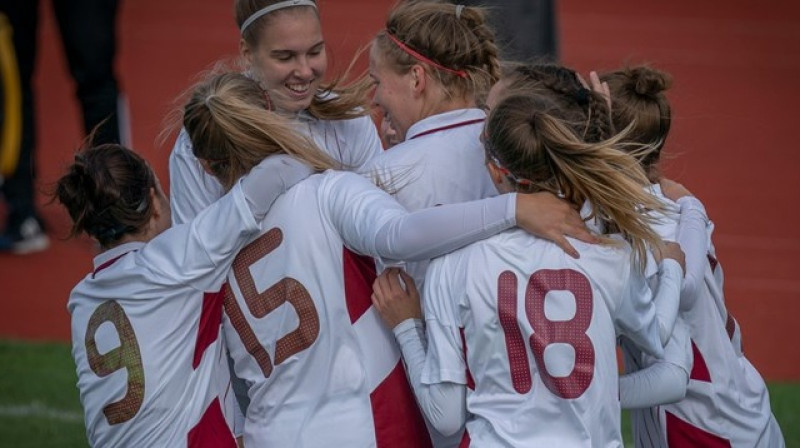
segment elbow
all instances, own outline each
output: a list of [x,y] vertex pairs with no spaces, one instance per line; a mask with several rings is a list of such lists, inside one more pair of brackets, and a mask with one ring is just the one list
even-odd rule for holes
[[446,437],[450,437],[460,432],[464,427],[464,421],[456,421],[457,419],[448,420],[440,420],[436,422],[431,422],[432,426],[442,435]]
[[676,366],[670,366],[673,371],[672,379],[669,383],[668,394],[665,395],[663,404],[669,404],[678,402],[682,400],[686,397],[689,379],[689,374],[681,368]]

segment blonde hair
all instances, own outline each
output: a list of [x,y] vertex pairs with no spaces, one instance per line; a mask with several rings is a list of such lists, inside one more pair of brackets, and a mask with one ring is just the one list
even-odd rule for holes
[[[338,120],[351,119],[367,115],[370,111],[368,94],[372,86],[371,79],[364,73],[357,77],[355,81],[348,83],[349,75],[363,51],[363,48],[355,55],[344,73],[320,87],[307,110],[313,117],[324,120]],[[236,0],[234,5],[235,13],[235,19],[238,29],[250,17],[261,9],[279,2],[281,0]],[[259,44],[259,38],[272,19],[273,20],[285,11],[279,10],[260,17],[244,30],[242,37],[247,45],[253,48],[257,48]],[[318,14],[318,10],[313,8],[314,12]],[[311,8],[309,5],[303,8]]]
[[[494,33],[487,23],[484,8],[465,7],[457,14],[457,6],[449,3],[428,1],[406,1],[398,4],[390,13],[386,22],[386,29],[378,33],[373,42],[389,66],[399,74],[405,74],[416,64],[422,65],[430,76],[443,87],[449,96],[459,98],[470,96],[481,97],[500,77],[499,51],[495,41]],[[391,40],[389,34],[414,51],[448,70],[441,70],[412,56]],[[464,72],[463,77],[452,71]]]
[[487,152],[517,179],[523,179],[528,182],[519,185],[519,190],[536,191],[548,191],[562,196],[570,203],[579,208],[588,200],[598,218],[615,226],[631,245],[640,267],[644,266],[648,245],[657,249],[661,244],[660,238],[651,228],[654,218],[645,212],[649,210],[662,211],[664,206],[643,188],[650,183],[635,157],[620,150],[624,137],[624,133],[607,140],[591,143],[584,142],[570,126],[561,119],[554,103],[530,94],[514,94],[502,100],[492,111],[487,123]]
[[288,119],[268,110],[271,104],[268,95],[256,82],[239,73],[224,73],[215,75],[194,87],[184,109],[183,124],[191,140],[195,156],[208,164],[209,168],[226,190],[231,188],[235,182],[266,157],[273,154],[290,154],[304,161],[317,170],[331,169],[335,166],[334,161],[324,153],[309,139],[297,133]]

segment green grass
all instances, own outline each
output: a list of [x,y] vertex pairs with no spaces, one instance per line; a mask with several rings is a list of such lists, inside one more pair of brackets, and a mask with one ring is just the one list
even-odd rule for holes
[[77,388],[75,369],[68,344],[50,343],[46,344],[0,341],[0,408],[0,446],[24,448],[55,447],[87,447],[87,443]]
[[[34,448],[55,446],[67,448],[87,446],[73,363],[68,345],[56,343],[31,343],[0,341],[0,415],[0,447]],[[769,385],[772,409],[783,431],[787,447],[800,447],[800,384],[774,383]],[[623,415],[623,434],[629,439],[630,432],[629,417]]]

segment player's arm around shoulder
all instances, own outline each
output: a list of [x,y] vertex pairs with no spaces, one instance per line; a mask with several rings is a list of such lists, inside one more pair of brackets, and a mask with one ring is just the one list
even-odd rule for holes
[[200,289],[218,285],[218,276],[224,276],[237,253],[259,230],[259,225],[250,209],[240,184],[236,184],[230,192],[204,210],[188,224],[174,226],[160,234],[145,245],[140,252],[138,263],[155,274],[169,281],[184,284],[193,284]]
[[180,224],[187,223],[209,205],[223,195],[223,190],[218,181],[204,171],[202,166],[193,153],[192,144],[186,131],[182,129],[177,138],[169,158],[170,202],[173,224]]
[[383,153],[383,149],[377,129],[372,119],[368,114],[354,119],[337,121],[336,124],[340,129],[337,133],[338,137],[338,143],[348,155],[346,160],[347,168],[355,172],[365,174],[370,168],[373,160]]

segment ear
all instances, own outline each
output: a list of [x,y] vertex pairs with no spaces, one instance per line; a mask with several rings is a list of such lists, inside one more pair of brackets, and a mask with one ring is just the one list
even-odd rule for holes
[[489,172],[490,177],[494,184],[498,186],[502,184],[506,181],[506,177],[502,170],[491,160],[487,160],[486,164]]
[[425,90],[427,82],[427,74],[424,68],[418,64],[414,64],[409,72],[410,80],[412,91],[415,96],[421,96]]
[[252,52],[249,46],[246,41],[242,38],[239,43],[239,47],[240,55],[246,60],[249,65],[252,65]]
[[153,229],[155,229],[164,211],[164,205],[155,187],[151,187],[149,190],[150,202],[152,209],[152,214],[149,222],[149,226]]

